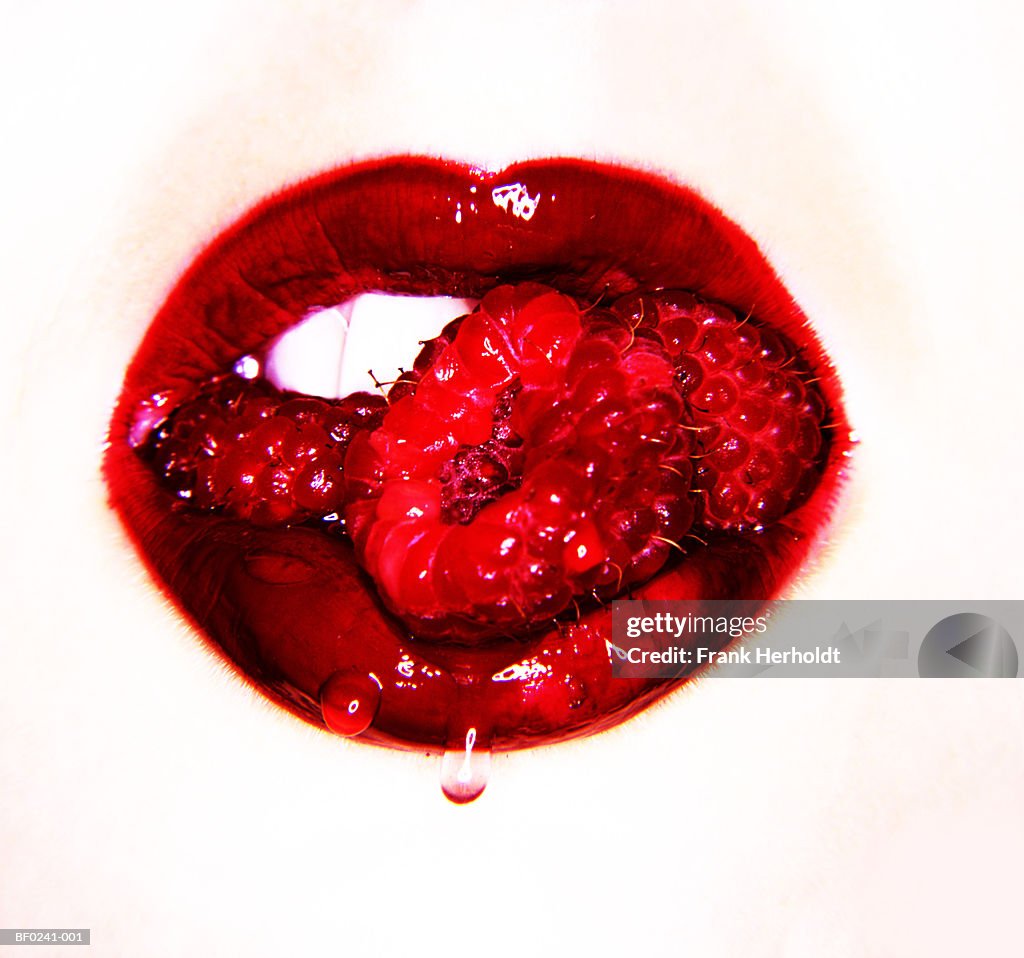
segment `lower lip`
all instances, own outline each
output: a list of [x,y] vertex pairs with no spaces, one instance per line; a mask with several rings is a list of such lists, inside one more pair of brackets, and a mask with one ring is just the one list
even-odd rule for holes
[[516,749],[559,741],[616,725],[686,680],[612,679],[605,641],[611,637],[611,609],[599,607],[532,637],[474,648],[418,643],[384,610],[346,540],[307,528],[259,529],[237,520],[176,510],[174,497],[134,453],[131,442],[141,409],[166,404],[260,348],[311,311],[368,291],[477,298],[501,283],[538,279],[584,301],[610,300],[638,289],[685,288],[776,328],[794,343],[819,380],[832,425],[822,478],[811,497],[779,523],[755,535],[721,535],[639,589],[632,596],[649,599],[775,598],[813,556],[831,515],[850,446],[838,381],[806,318],[751,239],[693,191],[636,171],[575,160],[532,161],[495,174],[445,161],[402,158],[345,167],[294,187],[259,206],[210,245],[185,273],[156,317],[129,367],[111,426],[105,470],[113,502],[148,566],[217,650],[276,703],[314,724],[392,747],[431,750],[462,748],[470,732],[478,749]]

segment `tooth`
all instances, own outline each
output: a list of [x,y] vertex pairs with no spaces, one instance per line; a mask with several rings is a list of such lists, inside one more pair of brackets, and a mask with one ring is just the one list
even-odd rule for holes
[[397,378],[400,368],[410,369],[419,351],[419,342],[436,337],[448,322],[471,311],[479,301],[443,296],[427,297],[364,293],[345,304],[351,306],[351,324],[342,357],[336,395],[344,396],[357,391],[374,391],[376,387],[369,370],[382,382]]
[[365,292],[337,306],[316,311],[282,334],[273,343],[266,354],[266,376],[278,388],[329,398],[339,398],[358,391],[376,391],[373,375],[382,383],[396,378],[400,368],[410,368],[419,350],[419,342],[435,337],[448,322],[471,311],[479,301],[443,296],[425,297]]
[[342,359],[351,318],[351,299],[338,306],[314,312],[279,336],[270,347],[266,356],[266,374],[271,383],[281,389],[330,398],[336,397]]

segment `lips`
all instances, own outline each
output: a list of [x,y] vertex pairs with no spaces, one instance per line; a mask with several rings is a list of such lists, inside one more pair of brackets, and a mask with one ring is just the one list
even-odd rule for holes
[[243,676],[280,705],[315,725],[392,747],[434,750],[463,748],[469,736],[477,749],[515,749],[559,741],[615,725],[686,680],[612,679],[605,640],[611,637],[611,607],[596,603],[527,636],[470,647],[420,641],[385,607],[346,539],[305,525],[267,529],[218,514],[189,511],[134,450],[142,433],[191,392],[314,311],[368,291],[478,299],[499,285],[529,280],[544,283],[585,303],[613,300],[638,290],[681,289],[728,307],[787,336],[816,380],[828,412],[821,478],[808,498],[781,520],[753,534],[719,533],[630,593],[637,599],[773,598],[790,583],[822,539],[841,481],[849,444],[838,379],[805,317],[751,239],[693,191],[637,171],[567,159],[523,163],[495,174],[443,160],[398,158],[346,167],[300,184],[263,203],[211,243],[185,273],[154,320],[129,367],[111,426],[105,470],[113,503],[152,572],[209,641]]

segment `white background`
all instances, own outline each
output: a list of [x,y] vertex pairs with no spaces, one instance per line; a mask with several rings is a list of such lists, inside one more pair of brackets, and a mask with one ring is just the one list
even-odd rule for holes
[[424,954],[439,949],[497,954],[682,953],[706,956],[1016,955],[1024,841],[1024,683],[707,681],[612,733],[582,743],[496,759],[489,791],[476,804],[458,809],[441,799],[435,762],[337,741],[281,714],[245,690],[206,654],[145,578],[105,505],[97,470],[105,424],[124,368],[152,314],[197,247],[261,196],[286,182],[355,157],[416,150],[492,165],[527,156],[573,154],[652,165],[700,188],[757,237],[821,332],[849,389],[849,412],[862,440],[844,514],[828,555],[798,593],[810,597],[1019,598],[1022,578],[1021,221],[1021,17],[1010,3],[707,4],[234,2],[5,4],[0,55],[3,499],[3,630],[0,634],[0,927],[91,927],[96,955]]

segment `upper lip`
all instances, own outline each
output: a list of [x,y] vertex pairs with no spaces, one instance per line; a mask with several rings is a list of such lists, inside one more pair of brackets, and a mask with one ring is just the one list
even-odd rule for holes
[[[137,399],[163,389],[186,386],[203,375],[224,370],[240,355],[255,351],[314,307],[334,305],[363,290],[477,296],[498,282],[529,278],[547,282],[589,303],[643,288],[684,288],[756,316],[801,342],[802,314],[752,240],[691,189],[666,187],[633,170],[569,159],[531,160],[497,172],[429,158],[405,157],[356,164],[302,183],[254,209],[202,253],[184,275],[152,323],[126,377],[126,390]],[[537,201],[536,211],[529,218],[495,201],[493,190],[516,185]]]

